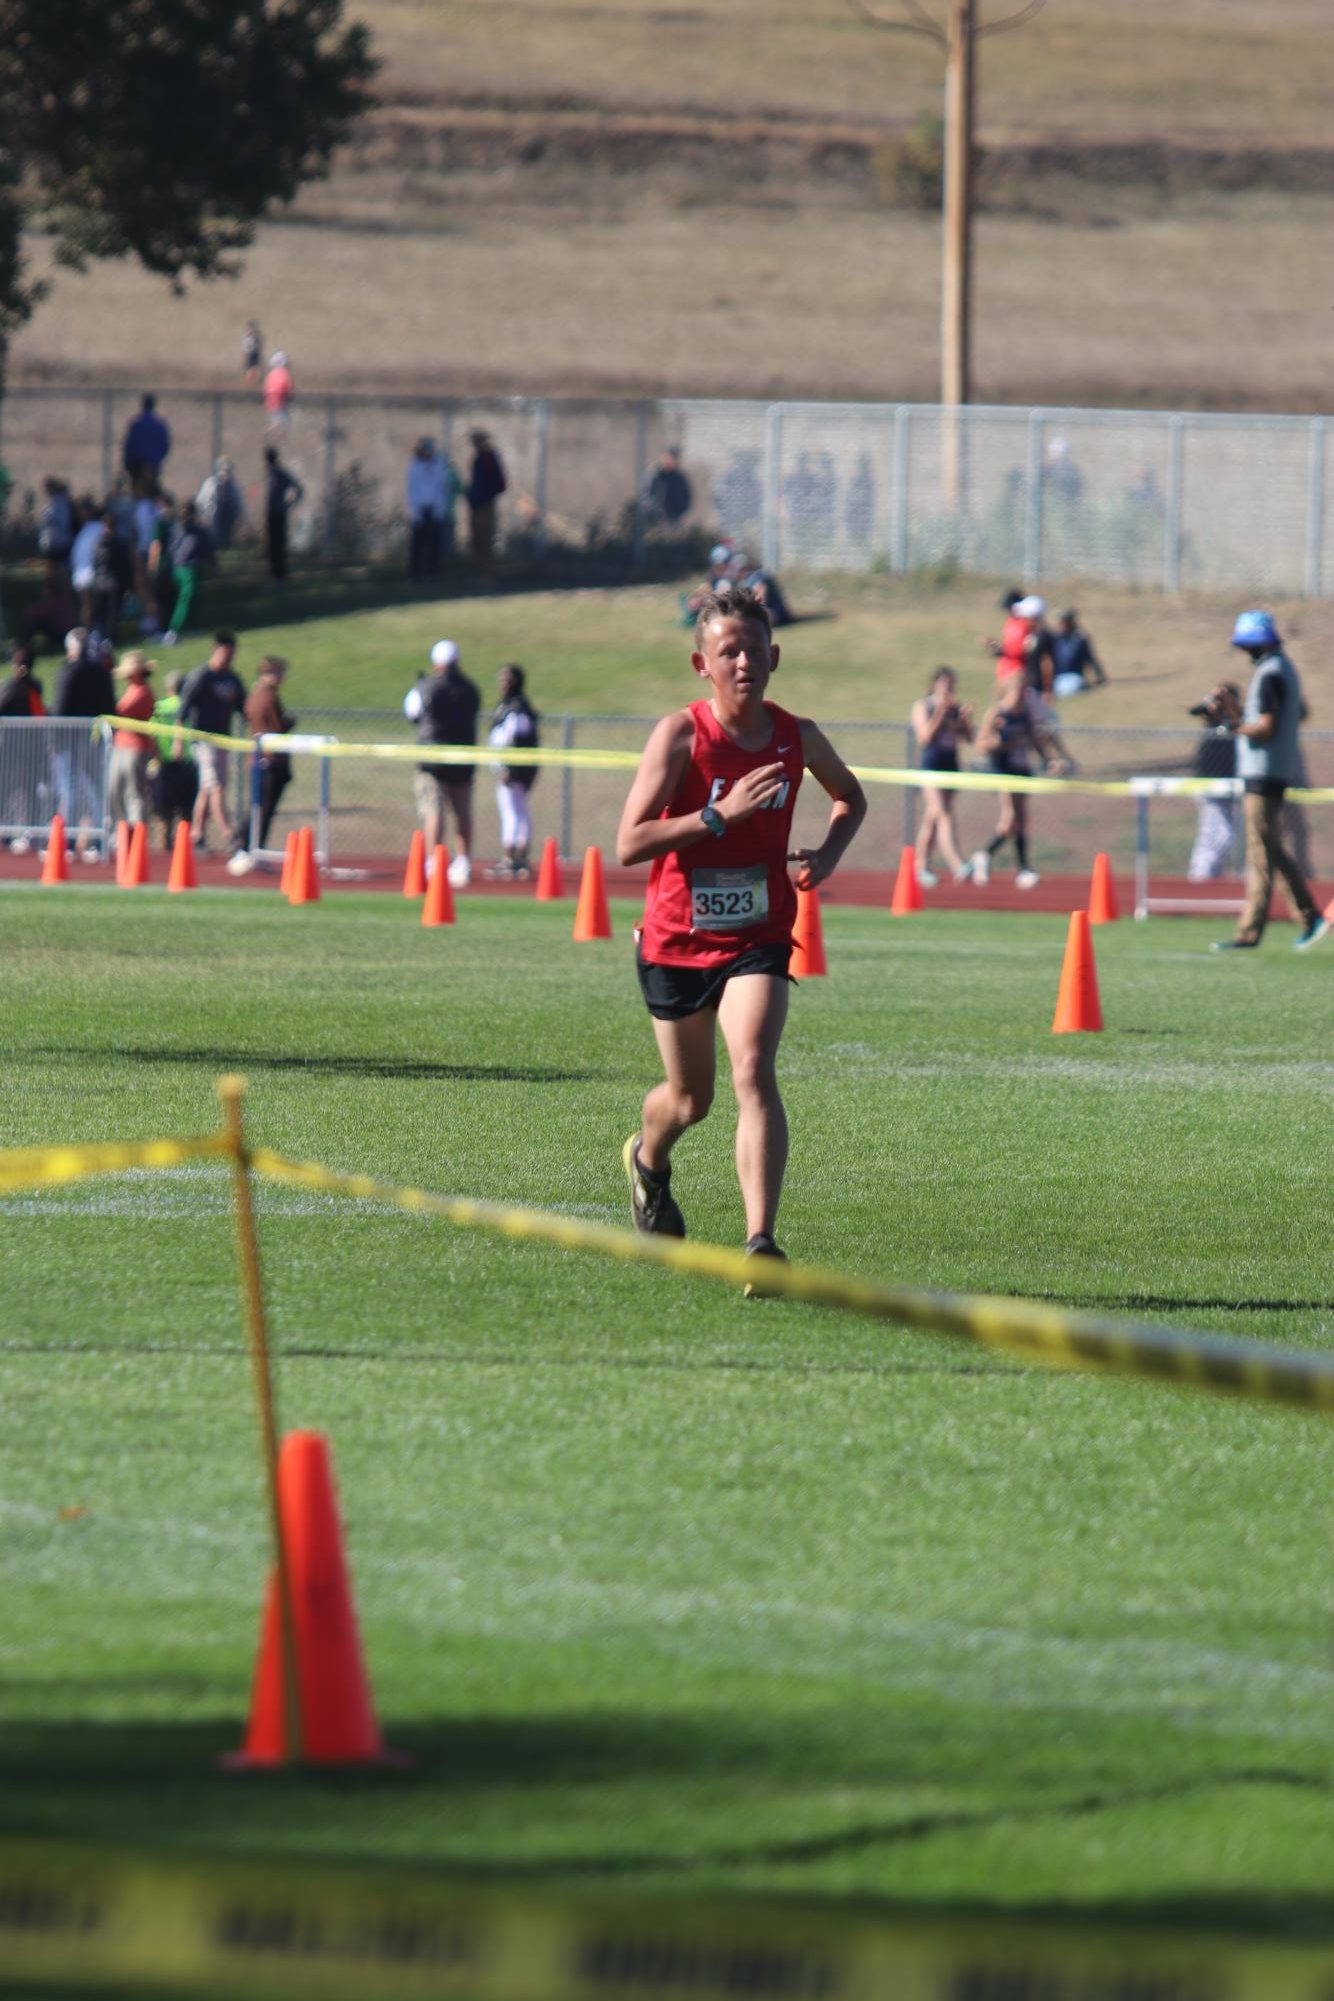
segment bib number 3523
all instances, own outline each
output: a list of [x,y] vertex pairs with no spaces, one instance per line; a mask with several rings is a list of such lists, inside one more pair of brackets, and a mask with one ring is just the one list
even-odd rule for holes
[[760,865],[728,870],[696,869],[691,876],[692,926],[697,930],[718,930],[729,931],[761,923],[769,913],[767,869]]

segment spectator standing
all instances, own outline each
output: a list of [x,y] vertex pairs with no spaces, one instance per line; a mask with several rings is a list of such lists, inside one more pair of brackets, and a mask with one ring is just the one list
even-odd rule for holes
[[[92,824],[102,822],[104,800],[101,744],[92,742],[81,732],[76,741],[72,733],[60,732],[52,757],[57,802],[67,828],[77,827],[75,850],[80,860],[97,861],[98,851],[91,837]],[[90,719],[109,714],[114,709],[115,693],[108,657],[109,648],[98,635],[76,626],[66,635],[65,658],[57,680],[52,706],[53,717]]]
[[133,570],[130,548],[119,530],[117,514],[109,502],[101,517],[104,532],[95,549],[93,562],[92,625],[113,641],[118,629],[122,604],[132,584]]
[[673,445],[664,450],[648,480],[645,491],[645,517],[648,525],[674,526],[685,518],[693,505],[693,494],[690,482],[680,465],[680,447]]
[[134,571],[134,583],[139,605],[139,628],[142,636],[155,632],[160,628],[153,610],[155,583],[148,567],[156,537],[161,507],[156,492],[140,494],[133,503],[133,533],[131,555]]
[[1052,692],[1057,699],[1065,699],[1106,684],[1107,676],[1086,633],[1080,627],[1076,610],[1072,608],[1061,613],[1056,631],[1051,638]]
[[479,429],[470,434],[473,456],[466,497],[470,512],[470,541],[473,560],[482,574],[489,575],[493,567],[497,517],[497,502],[507,487],[506,475],[500,458],[488,433]]
[[271,580],[282,585],[287,580],[289,514],[304,497],[304,489],[299,481],[281,462],[277,449],[271,445],[265,450],[266,473],[266,540],[268,564]]
[[247,321],[241,342],[241,360],[243,379],[246,387],[253,389],[259,385],[263,348],[262,333],[258,322],[252,318]]
[[[132,824],[148,820],[152,804],[149,768],[157,746],[153,734],[119,727],[113,732],[110,767],[109,798],[110,819],[114,822],[126,821]],[[152,722],[155,705],[149,682],[154,666],[142,651],[127,652],[115,673],[127,683],[115,705],[115,714],[129,721]]]
[[[1042,755],[1047,771],[1056,774],[1068,768],[1047,728],[1045,704],[1022,674],[1009,674],[1001,687],[996,700],[983,718],[977,739],[979,751],[987,755],[992,771],[1001,776],[1024,777],[1030,775],[1032,753]],[[992,859],[1007,840],[1013,838],[1018,864],[1014,885],[1023,891],[1037,888],[1040,878],[1029,862],[1027,797],[1023,793],[1007,791],[1001,793],[997,830],[987,847],[972,854],[969,867],[972,880],[980,887],[988,883]]]
[[[34,656],[31,646],[17,642],[12,649],[10,675],[0,688],[0,721],[38,719],[46,716],[42,685],[33,674]],[[16,855],[28,854],[32,846],[26,827],[34,824],[37,807],[34,781],[26,776],[13,784],[9,795],[0,806],[0,818],[21,829],[9,842],[10,852]]]
[[194,602],[202,569],[212,553],[208,535],[193,501],[188,501],[171,545],[171,562],[175,598],[170,621],[163,635],[163,644],[175,645],[184,631]]
[[175,605],[176,593],[172,556],[179,525],[173,496],[165,493],[160,496],[146,564],[150,602],[145,608],[146,615],[152,613],[152,632],[162,632],[170,623]]
[[[500,819],[503,861],[488,873],[495,878],[527,879],[531,875],[530,856],[532,833],[530,794],[539,772],[535,765],[498,766],[497,801]],[[539,720],[526,695],[524,669],[516,663],[508,663],[499,670],[499,700],[492,716],[487,743],[498,749],[537,749],[539,742]]]
[[453,470],[446,457],[436,452],[433,439],[423,435],[409,460],[407,476],[407,503],[410,526],[410,551],[409,574],[413,583],[428,583],[438,579],[446,540],[444,523],[450,522],[449,542],[452,550]]
[[[1223,781],[1236,777],[1236,727],[1242,716],[1240,687],[1231,682],[1218,684],[1190,713],[1200,718],[1204,726],[1193,756],[1191,771],[1192,777]],[[1196,834],[1188,865],[1188,879],[1193,882],[1213,880],[1224,874],[1235,836],[1237,809],[1235,797],[1198,797]]]
[[[474,745],[481,697],[476,685],[461,672],[459,649],[451,640],[439,640],[430,651],[431,672],[423,676],[404,699],[404,713],[417,727],[418,742],[427,745]],[[471,883],[472,799],[475,768],[472,764],[423,764],[418,767],[414,790],[429,853],[445,841],[447,809],[453,812],[458,848],[447,869],[451,886],[461,888]]]
[[190,823],[198,792],[198,772],[180,733],[181,691],[185,678],[180,669],[172,669],[165,677],[163,694],[153,706],[158,765],[153,787],[153,811],[162,824],[164,852],[172,852],[177,822]]
[[1316,906],[1312,892],[1293,855],[1283,844],[1281,817],[1286,789],[1301,780],[1299,732],[1307,713],[1296,669],[1285,653],[1273,618],[1267,611],[1251,610],[1238,615],[1230,644],[1247,655],[1253,669],[1237,730],[1237,772],[1244,782],[1243,810],[1246,830],[1246,901],[1233,938],[1215,942],[1213,951],[1257,948],[1268,920],[1274,873],[1279,873],[1302,926],[1294,948],[1303,951],[1318,942],[1330,928]]
[[290,408],[294,392],[294,383],[287,353],[279,349],[271,356],[268,370],[265,376],[262,393],[268,432],[275,433],[286,431],[290,422]]
[[282,706],[281,688],[287,672],[287,661],[271,654],[260,661],[256,680],[245,701],[245,720],[254,742],[253,757],[258,776],[259,821],[255,846],[260,851],[267,850],[271,825],[281,798],[292,778],[292,759],[286,752],[261,750],[259,739],[266,735],[288,734],[297,727],[297,718]]
[[243,525],[245,512],[244,497],[230,458],[224,455],[216,460],[213,470],[201,484],[195,502],[201,520],[209,534],[213,549],[220,552],[229,548]]
[[[229,629],[217,631],[208,661],[191,673],[182,690],[179,725],[225,737],[231,735],[233,719],[244,711],[247,691],[233,667],[237,638]],[[192,817],[192,831],[196,848],[205,848],[209,816],[217,822],[229,850],[237,846],[227,809],[226,794],[229,771],[229,751],[220,745],[199,741],[194,744],[193,753],[198,770],[199,786]]]
[[106,532],[101,513],[91,496],[86,496],[79,504],[80,523],[74,536],[70,554],[71,581],[79,599],[80,620],[86,626],[94,625],[93,600],[95,581],[95,561],[97,549]]
[[53,592],[63,588],[68,580],[68,564],[76,529],[75,512],[67,484],[55,476],[49,476],[44,480],[45,501],[38,521],[38,549],[45,562],[48,585]]
[[[910,714],[923,771],[958,772],[960,745],[973,741],[972,710],[958,701],[957,680],[952,667],[937,667],[927,694],[914,703]],[[938,839],[942,854],[956,881],[966,880],[972,870],[959,853],[954,819],[956,796],[954,788],[923,785],[923,816],[916,843],[916,870],[919,882],[930,889],[939,881],[931,866],[933,848]]]
[[155,397],[150,393],[143,397],[140,411],[127,429],[123,450],[123,463],[132,483],[142,490],[150,490],[157,485],[171,449],[171,434],[168,424],[157,414]]

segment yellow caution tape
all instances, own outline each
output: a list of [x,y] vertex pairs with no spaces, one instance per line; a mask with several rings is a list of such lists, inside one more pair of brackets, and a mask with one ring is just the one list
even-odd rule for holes
[[57,1146],[0,1151],[0,1192],[75,1182],[95,1176],[122,1172],[134,1168],[164,1168],[195,1160],[229,1157],[231,1146],[225,1132],[202,1137],[185,1139],[158,1138],[146,1141]]
[[1158,2001],[1327,2001],[1334,1988],[1334,1949],[1262,1939],[1000,1919],[884,1917],[859,1909],[748,1899],[729,1904],[584,1892],[563,1897],[444,1881],[423,1872],[374,1872],[282,1862],[138,1856],[46,1844],[0,1843],[0,1960],[6,1977],[135,1990],[141,1985],[277,2001],[308,1995],[357,2001],[455,1995],[470,2001],[878,2001],[1019,2001],[1081,2001],[1094,1996],[1151,1997]]
[[[507,765],[613,771],[638,769],[641,751],[581,749],[353,743],[301,735],[266,734],[258,740],[263,751],[315,754],[323,758],[356,758],[417,764],[473,766],[483,761]],[[849,767],[860,781],[869,784],[993,792],[1071,794],[1117,797],[1142,796],[1142,784],[1131,780],[1096,780],[1077,777],[1015,776],[976,771],[946,772],[856,765]],[[189,741],[206,742],[225,749],[242,750],[252,747],[253,739],[183,729],[173,732]],[[1186,797],[1218,791],[1218,779],[1183,777],[1172,779],[1172,791]],[[1291,787],[1285,796],[1297,803],[1334,803],[1334,787]],[[105,715],[97,721],[146,734],[162,735],[165,725]]]
[[295,1162],[261,1147],[248,1156],[255,1172],[282,1182],[440,1217],[457,1226],[666,1268],[774,1296],[796,1299],[976,1342],[1025,1362],[1119,1374],[1334,1414],[1334,1358],[1142,1323],[1128,1322],[1012,1299],[885,1286],[797,1262],[746,1258],[742,1253],[693,1241],[647,1236],[573,1217],[452,1197],[338,1172],[314,1162]]

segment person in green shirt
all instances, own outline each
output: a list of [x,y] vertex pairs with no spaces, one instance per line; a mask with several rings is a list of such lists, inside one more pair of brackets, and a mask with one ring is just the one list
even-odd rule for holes
[[185,677],[179,670],[172,670],[165,677],[163,694],[154,705],[153,718],[158,763],[153,782],[153,808],[155,816],[162,824],[164,852],[172,852],[176,825],[181,820],[190,823],[198,790],[198,774],[185,741],[179,734],[180,692]]

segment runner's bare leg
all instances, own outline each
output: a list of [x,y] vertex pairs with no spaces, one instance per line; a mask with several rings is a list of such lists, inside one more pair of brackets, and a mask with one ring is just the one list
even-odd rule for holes
[[683,1132],[706,1116],[713,1100],[716,1070],[715,1017],[713,1010],[706,1008],[679,1020],[653,1020],[653,1026],[664,1068],[665,1080],[648,1093],[643,1106],[639,1152],[640,1163],[652,1173],[662,1173],[668,1168],[670,1151]]
[[788,1011],[789,989],[787,980],[766,974],[745,974],[727,981],[719,1011],[719,1020],[730,1059],[738,1110],[736,1161],[746,1214],[747,1239],[761,1233],[773,1235],[788,1155],[788,1122],[777,1084],[776,1063],[778,1048]]

